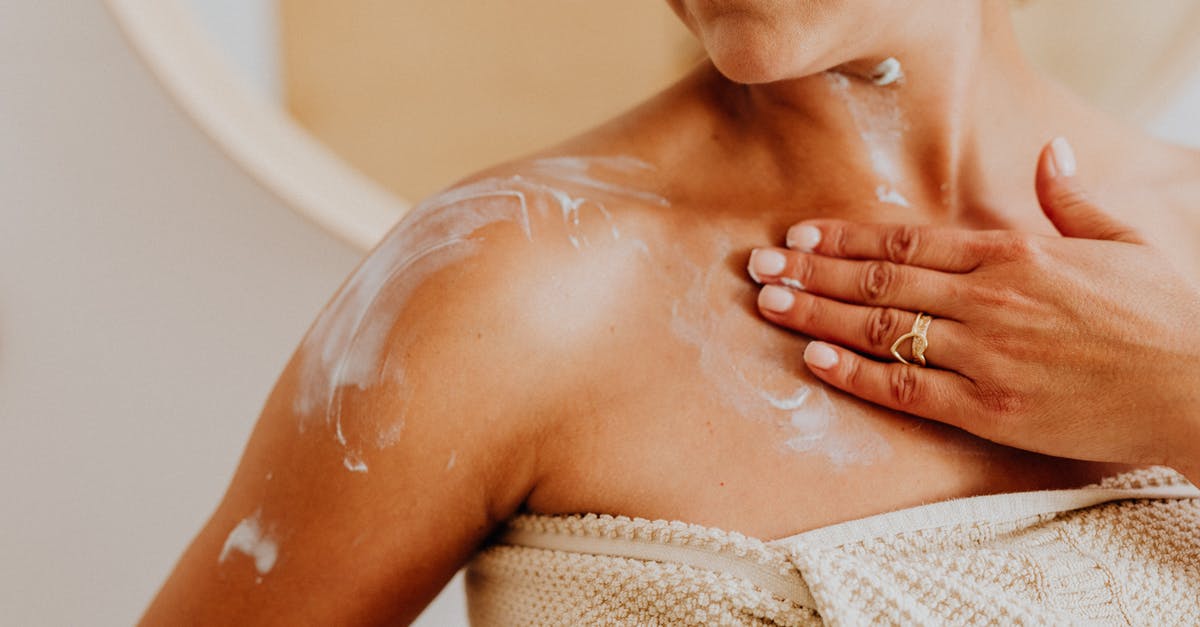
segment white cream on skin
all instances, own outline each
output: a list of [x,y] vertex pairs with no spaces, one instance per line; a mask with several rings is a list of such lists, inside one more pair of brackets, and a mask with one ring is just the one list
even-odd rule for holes
[[[670,329],[674,335],[697,351],[699,365],[709,388],[729,409],[748,420],[767,421],[775,426],[780,437],[771,445],[784,452],[807,455],[822,455],[836,468],[874,463],[889,456],[892,451],[886,440],[873,431],[855,428],[841,419],[826,389],[818,384],[798,386],[785,354],[780,353],[778,331],[759,320],[747,321],[745,311],[738,306],[738,292],[745,286],[723,281],[725,266],[723,261],[734,248],[726,239],[712,246],[717,261],[705,269],[689,264],[687,273],[696,278],[672,305]],[[752,324],[752,337],[745,337],[739,332],[747,323]],[[734,337],[743,337],[742,346],[729,344]],[[680,249],[675,255],[677,262],[687,257]]]
[[[301,386],[293,404],[301,432],[322,425],[342,449],[345,472],[368,475],[367,452],[391,447],[403,439],[405,410],[369,433],[343,428],[342,395],[349,389],[366,390],[383,383],[407,385],[404,364],[386,361],[387,354],[403,352],[404,347],[387,344],[406,341],[392,333],[411,295],[434,275],[449,267],[469,261],[483,250],[481,230],[499,224],[514,224],[531,244],[540,240],[536,225],[553,216],[562,220],[570,246],[583,253],[590,246],[581,217],[586,211],[609,225],[608,236],[619,241],[623,234],[602,200],[617,199],[664,207],[671,205],[666,199],[645,191],[626,188],[593,177],[593,169],[634,174],[651,166],[627,157],[567,157],[539,160],[524,169],[525,175],[488,178],[447,190],[420,204],[359,266],[318,319],[303,345],[300,357]],[[674,304],[669,328],[679,339],[698,349],[700,366],[717,394],[743,417],[774,423],[782,436],[775,446],[794,453],[823,455],[838,467],[870,463],[888,454],[887,443],[872,443],[873,432],[854,433],[841,422],[826,390],[819,386],[796,386],[794,375],[775,348],[760,348],[757,353],[726,345],[722,338],[737,337],[736,330],[747,324],[746,312],[737,305],[746,286],[718,281],[728,270],[722,261],[689,272],[695,278]],[[760,321],[753,321],[756,347],[778,347],[778,333]],[[686,259],[684,250],[651,251],[644,241],[629,239],[630,247],[646,257]],[[731,242],[721,242],[712,258],[723,259],[733,251]],[[456,466],[457,452],[452,451],[444,469],[448,472]],[[747,374],[769,372],[765,379]],[[804,289],[794,279],[789,287]]]
[[902,66],[898,60],[893,57],[889,57],[876,66],[871,74],[871,79],[874,84],[878,86],[888,86],[903,81],[904,75]]
[[905,197],[895,190],[885,185],[881,184],[876,187],[876,194],[877,200],[884,203],[891,204],[903,207],[911,207],[910,203]]
[[582,188],[599,192],[616,197],[632,198],[648,204],[669,207],[670,203],[666,198],[650,192],[629,188],[593,178],[588,172],[594,168],[599,168],[623,174],[651,171],[655,168],[649,164],[629,156],[617,156],[615,157],[559,157],[542,159],[534,161],[531,167],[531,173],[550,179],[572,183]]
[[[568,228],[568,240],[578,251],[590,245],[581,226],[581,212],[593,211],[609,224],[609,233],[614,240],[620,239],[620,232],[605,204],[549,184],[542,179],[601,196],[669,207],[668,200],[646,191],[627,188],[594,178],[592,169],[631,173],[652,167],[631,157],[564,157],[533,161],[529,168],[531,176],[494,177],[452,188],[422,203],[372,251],[349,278],[317,320],[301,347],[299,392],[292,401],[301,433],[317,424],[333,429],[335,441],[346,450],[342,465],[350,472],[367,473],[368,467],[357,439],[351,449],[341,420],[342,394],[348,389],[366,390],[383,382],[404,382],[403,365],[384,363],[385,349],[399,316],[414,291],[441,270],[469,260],[481,251],[480,230],[501,223],[516,224],[529,242],[535,239],[531,211],[545,219],[554,209]],[[396,444],[402,436],[404,418],[402,414],[369,438],[378,450]],[[633,246],[646,251],[644,242],[634,242]]]
[[368,466],[357,452],[348,452],[343,459],[343,464],[345,468],[351,472],[362,473],[368,472]]
[[223,564],[233,552],[239,552],[252,558],[257,572],[260,577],[270,572],[275,564],[278,556],[278,547],[276,541],[261,528],[261,509],[239,522],[229,534],[218,557],[218,563]]
[[376,440],[376,447],[381,450],[396,445],[400,440],[404,425],[404,419],[399,419],[380,431]]
[[777,398],[763,392],[762,396],[766,400],[774,407],[779,410],[790,411],[801,408],[812,392],[812,388],[806,386],[796,390],[790,397],[784,398]]
[[[861,140],[867,151],[873,171],[880,180],[875,189],[876,198],[881,202],[903,207],[911,206],[909,200],[896,188],[902,180],[900,169],[893,156],[900,153],[904,133],[908,127],[902,116],[895,91],[889,90],[878,90],[869,94],[852,93],[851,79],[837,71],[828,71],[825,75],[833,92],[841,99],[853,119]],[[880,64],[872,80],[877,84],[894,85],[904,77],[899,62],[892,57]],[[886,83],[878,82],[887,79]]]

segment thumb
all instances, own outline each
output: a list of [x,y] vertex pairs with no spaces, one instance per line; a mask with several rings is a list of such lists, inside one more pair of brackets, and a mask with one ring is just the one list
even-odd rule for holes
[[1041,152],[1037,169],[1036,190],[1043,212],[1063,236],[1068,237],[1140,243],[1145,243],[1136,230],[1112,216],[1093,203],[1075,175],[1077,166],[1073,149],[1065,138],[1059,137],[1047,144]]

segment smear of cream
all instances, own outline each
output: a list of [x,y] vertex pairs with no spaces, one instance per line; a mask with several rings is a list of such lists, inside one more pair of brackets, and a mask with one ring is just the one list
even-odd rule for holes
[[275,564],[278,554],[277,542],[268,534],[263,531],[261,524],[261,509],[244,519],[229,533],[218,558],[218,563],[224,563],[232,552],[237,552],[249,556],[253,559],[256,570],[260,576],[269,573]]
[[348,452],[343,459],[343,464],[349,472],[364,473],[368,472],[368,467],[364,460],[355,452]]
[[871,79],[874,84],[878,86],[888,86],[903,80],[904,75],[901,63],[893,57],[889,57],[874,68],[871,75]]
[[[568,240],[577,250],[590,245],[581,229],[581,211],[592,210],[609,224],[609,234],[619,240],[620,231],[604,203],[531,178],[544,179],[607,198],[669,206],[667,199],[646,191],[624,187],[595,177],[592,171],[597,168],[625,173],[653,169],[650,165],[628,157],[565,157],[537,160],[527,167],[532,177],[518,176],[489,178],[446,190],[416,207],[399,227],[395,228],[356,269],[316,321],[301,347],[299,391],[292,401],[301,433],[318,423],[333,428],[334,440],[348,451],[342,464],[351,472],[366,472],[366,465],[359,453],[361,442],[348,442],[341,415],[344,392],[349,389],[366,390],[383,382],[404,382],[403,364],[386,363],[388,342],[399,316],[412,294],[434,274],[465,261],[481,252],[481,230],[500,223],[516,224],[529,242],[535,241],[532,212],[546,218],[555,207],[568,228]],[[404,424],[402,415],[367,436],[381,449],[399,441]]]
[[[685,273],[694,278],[672,305],[670,329],[674,336],[697,350],[699,366],[711,391],[728,409],[749,420],[766,421],[775,426],[781,438],[770,444],[785,452],[807,455],[823,455],[836,468],[873,463],[887,456],[890,450],[885,439],[881,444],[873,439],[882,437],[870,431],[860,432],[842,421],[826,390],[818,385],[798,384],[775,348],[765,348],[756,352],[749,348],[778,346],[778,332],[757,321],[752,321],[754,336],[746,337],[741,331],[747,323],[745,311],[738,305],[741,286],[724,281],[725,260],[733,250],[731,242],[725,237],[710,247],[715,262],[706,267],[689,264],[684,250],[676,250],[672,256],[676,263],[688,264]],[[744,338],[745,346],[733,346],[728,343],[732,337]]]
[[452,450],[450,454],[449,458],[445,467],[445,471],[449,471],[455,467],[457,456],[457,450]]
[[850,80],[841,73],[830,71],[825,74],[832,90],[842,100],[855,124],[861,141],[868,154],[873,172],[882,180],[875,189],[878,200],[901,206],[909,206],[907,200],[896,188],[903,181],[899,165],[893,157],[900,153],[904,134],[908,127],[902,115],[895,92],[879,90],[865,94],[852,93]]
[[760,393],[764,399],[777,409],[789,411],[798,409],[804,405],[806,401],[812,393],[812,389],[806,386],[798,389],[790,397],[784,398],[777,398],[765,392]]
[[844,465],[858,460],[849,459],[836,452],[844,448],[842,443],[833,438],[829,437],[829,427],[832,420],[831,414],[819,411],[809,411],[803,412],[799,411],[792,413],[788,425],[792,430],[784,444],[790,449],[799,452],[809,451],[821,445],[829,457],[836,460],[839,465]]
[[630,156],[618,156],[616,157],[556,157],[537,160],[533,162],[531,171],[536,175],[551,179],[573,183],[583,188],[603,192],[614,196],[634,198],[650,204],[669,207],[670,203],[666,198],[654,193],[618,185],[592,177],[590,171],[597,167],[626,174],[653,170],[653,166]]
[[781,284],[790,288],[798,290],[804,290],[805,288],[802,282],[794,278],[790,277],[781,277],[779,280]]
[[400,441],[402,432],[404,427],[404,420],[398,420],[380,431],[377,438],[376,443],[377,448],[384,449],[394,445]]
[[880,202],[897,205],[906,208],[911,206],[908,200],[900,193],[887,185],[882,184],[876,187],[876,197]]

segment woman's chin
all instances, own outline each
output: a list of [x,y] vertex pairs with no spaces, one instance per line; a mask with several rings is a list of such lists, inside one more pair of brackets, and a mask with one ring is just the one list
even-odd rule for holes
[[797,66],[805,65],[803,55],[792,49],[795,45],[753,30],[722,28],[706,33],[705,43],[710,59],[721,74],[732,81],[744,84],[755,84],[768,83],[797,77],[803,74]]
[[742,84],[758,84],[775,82],[789,77],[785,63],[778,56],[753,50],[748,50],[743,48],[722,52],[714,52],[709,54],[714,65],[720,73],[731,81]]

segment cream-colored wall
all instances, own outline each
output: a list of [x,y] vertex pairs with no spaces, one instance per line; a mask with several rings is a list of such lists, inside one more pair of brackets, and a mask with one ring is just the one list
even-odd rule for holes
[[1014,4],[1014,21],[1021,43],[1036,64],[1105,110],[1144,121],[1158,113],[1158,105],[1188,77],[1200,54],[1200,4],[1192,0],[1154,0],[1150,2],[1131,2],[1127,0],[1030,0]]
[[[221,495],[270,386],[302,333],[359,255],[282,205],[226,159],[168,98],[126,46],[100,2],[45,0],[11,4],[0,22],[0,224],[0,625],[127,625],[133,622]],[[462,603],[452,596],[434,624],[454,624]]]
[[293,116],[327,145],[380,184],[406,198],[418,200],[470,172],[555,143],[611,117],[675,81],[703,56],[700,47],[663,0],[606,0],[595,2],[512,0],[504,2],[380,2],[369,0],[279,0],[281,59],[286,101]]

